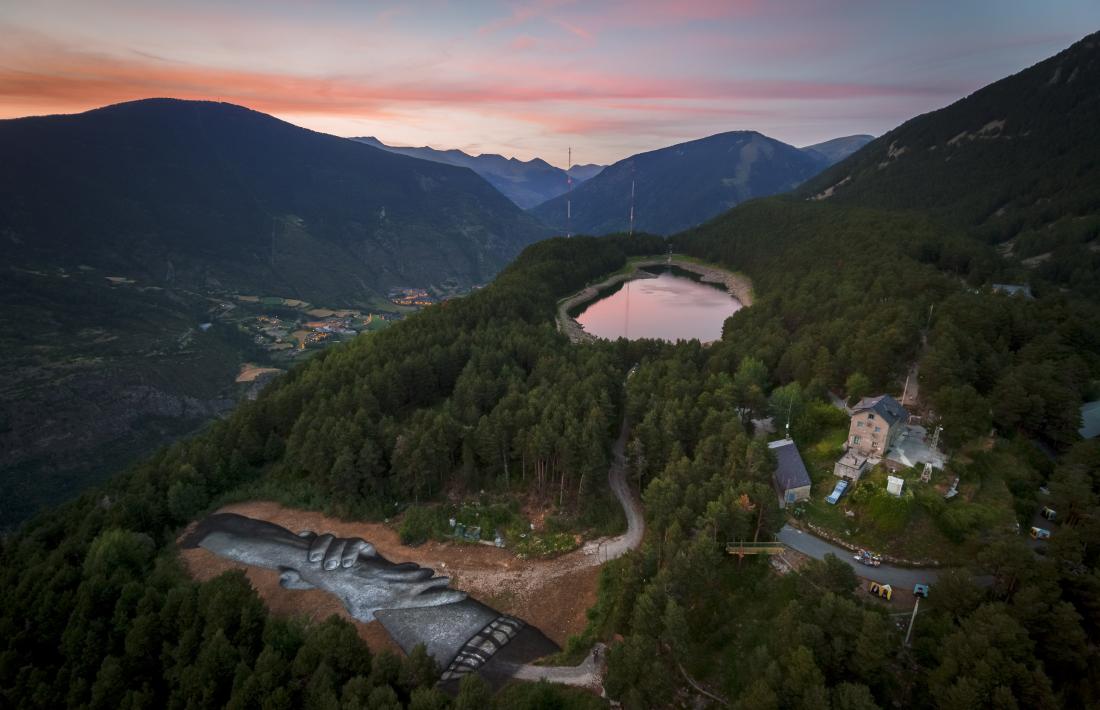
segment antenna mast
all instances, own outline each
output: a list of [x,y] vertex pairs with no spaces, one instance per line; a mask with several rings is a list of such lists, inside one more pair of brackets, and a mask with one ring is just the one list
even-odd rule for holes
[[567,225],[566,236],[571,238],[571,202],[572,180],[570,171],[572,166],[571,151],[571,145],[568,149],[568,155],[566,175],[567,175]]
[[634,227],[634,213],[635,191],[635,184],[634,165],[632,161],[631,165],[632,177],[630,205],[629,228],[629,236],[632,236]]

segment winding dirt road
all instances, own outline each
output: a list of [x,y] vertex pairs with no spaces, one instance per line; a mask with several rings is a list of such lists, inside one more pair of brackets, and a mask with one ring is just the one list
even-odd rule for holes
[[626,464],[625,451],[626,441],[629,435],[629,427],[624,415],[619,436],[612,447],[612,459],[609,471],[609,486],[623,508],[627,521],[627,531],[622,535],[606,540],[600,544],[597,556],[598,564],[618,558],[639,547],[644,534],[644,519],[640,502],[634,495],[626,480]]
[[[579,559],[589,566],[597,566],[614,559],[621,557],[640,546],[644,535],[644,519],[641,504],[627,483],[625,449],[630,430],[624,413],[619,435],[612,448],[612,460],[609,467],[609,486],[622,506],[627,520],[627,529],[624,534],[597,542],[597,553]],[[536,681],[544,679],[550,682],[586,688],[603,694],[603,660],[606,656],[606,647],[601,643],[596,643],[583,662],[576,666],[554,666],[522,665],[515,668],[514,679]]]

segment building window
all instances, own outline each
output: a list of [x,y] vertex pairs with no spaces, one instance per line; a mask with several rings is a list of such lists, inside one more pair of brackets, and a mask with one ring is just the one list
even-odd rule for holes
[[876,416],[872,413],[868,414],[868,420],[873,420],[875,417]]
[[873,428],[876,433],[878,432],[881,432],[881,427],[877,426]]
[[856,435],[852,437],[852,441],[853,445],[859,445],[860,441],[860,435]]
[[864,425],[865,424],[861,421],[858,421],[857,424],[857,428],[862,428]]

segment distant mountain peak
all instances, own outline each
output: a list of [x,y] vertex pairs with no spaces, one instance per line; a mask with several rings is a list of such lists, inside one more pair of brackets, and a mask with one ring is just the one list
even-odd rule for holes
[[819,155],[826,161],[826,165],[832,165],[843,160],[860,149],[867,144],[874,140],[874,136],[866,134],[858,134],[854,135],[839,137],[801,148],[804,152]]
[[[352,139],[391,152],[431,161],[469,168],[481,176],[503,194],[519,206],[525,208],[532,207],[565,192],[569,188],[566,171],[556,167],[537,157],[526,161],[493,153],[483,153],[475,156],[458,149],[441,150],[429,147],[410,147],[388,146],[372,136]],[[582,170],[571,174],[575,185],[588,179],[599,172],[603,166],[585,166]]]
[[[635,184],[635,231],[669,234],[697,225],[748,199],[789,191],[828,165],[823,157],[804,152],[751,129],[725,132],[629,156],[604,169],[597,175],[574,189],[570,197],[572,217],[569,226],[574,233],[605,234],[630,229],[631,183]],[[532,209],[532,213],[559,232],[566,230],[565,196],[559,196]]]

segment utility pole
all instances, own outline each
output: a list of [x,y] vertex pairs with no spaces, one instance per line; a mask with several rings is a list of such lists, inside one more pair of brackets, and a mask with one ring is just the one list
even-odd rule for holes
[[914,625],[916,615],[918,611],[921,598],[918,596],[913,610],[904,643],[907,648],[910,644],[910,640]]

